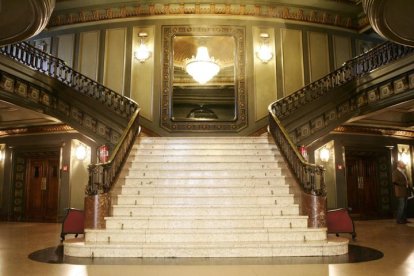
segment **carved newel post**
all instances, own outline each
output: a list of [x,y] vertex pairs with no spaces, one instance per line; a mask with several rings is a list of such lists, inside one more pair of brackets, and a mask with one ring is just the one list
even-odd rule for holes
[[302,192],[302,213],[308,216],[308,228],[323,228],[327,227],[326,219],[327,213],[327,196],[321,196],[309,194]]
[[103,194],[91,195],[86,195],[84,204],[85,216],[85,229],[105,229],[105,217],[109,216],[110,204],[111,199],[109,193],[101,193]]
[[110,207],[111,203],[111,198],[107,188],[104,184],[105,175],[104,171],[103,166],[94,165],[90,165],[88,169],[89,171],[89,181],[88,185],[86,189],[86,193],[84,205],[85,215],[85,229],[106,229],[105,217],[109,216]]

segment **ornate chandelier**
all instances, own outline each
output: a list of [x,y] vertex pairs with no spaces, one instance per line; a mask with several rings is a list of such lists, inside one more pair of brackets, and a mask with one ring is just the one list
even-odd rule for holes
[[204,84],[210,80],[219,73],[220,67],[214,57],[210,58],[207,47],[202,46],[197,48],[197,52],[196,57],[192,56],[192,58],[186,60],[185,64],[185,68],[186,72],[192,76],[194,80],[201,84]]

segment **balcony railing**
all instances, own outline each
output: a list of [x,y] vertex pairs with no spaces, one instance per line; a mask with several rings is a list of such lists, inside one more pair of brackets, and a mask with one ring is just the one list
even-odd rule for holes
[[130,99],[123,96],[82,74],[67,66],[64,61],[46,53],[22,41],[21,43],[7,45],[0,48],[0,53],[21,63],[26,65],[35,70],[45,74],[59,81],[67,86],[88,97],[104,105],[111,110],[125,118],[130,119],[138,107],[136,103]]
[[344,63],[344,65],[322,78],[308,85],[288,96],[276,101],[269,106],[269,129],[276,142],[304,191],[309,194],[318,195],[326,195],[326,187],[324,181],[324,167],[306,162],[299,152],[296,145],[293,142],[281,121],[287,118],[296,111],[308,104],[326,95],[335,88],[343,85],[362,77],[372,71],[380,67],[402,58],[414,52],[414,48],[404,46],[390,42],[386,42],[361,55],[356,57],[349,61]]
[[[119,127],[124,127],[123,133],[112,151],[108,162],[100,164],[91,164],[89,167],[89,182],[85,192],[89,195],[94,195],[100,193],[105,193],[109,191],[115,182],[140,130],[139,123],[139,106],[132,100],[123,96],[76,71],[66,65],[64,61],[46,53],[24,42],[5,46],[0,49],[0,53],[39,72],[49,76],[82,95],[88,99],[96,102],[91,105],[79,105],[75,107],[81,110],[90,108],[100,111],[102,115],[110,112],[113,118],[118,117],[126,119],[125,125]],[[98,121],[100,118],[93,118]]]
[[271,104],[271,111],[281,120],[282,120],[303,106],[322,97],[332,89],[343,85],[363,76],[372,71],[378,68],[408,55],[414,52],[414,48],[404,46],[390,42],[387,42],[374,48],[369,51],[346,62],[341,67],[322,78],[309,84],[297,91]]

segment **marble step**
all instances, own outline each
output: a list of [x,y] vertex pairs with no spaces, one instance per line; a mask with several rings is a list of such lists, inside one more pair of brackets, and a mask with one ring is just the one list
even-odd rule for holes
[[121,172],[120,177],[139,177],[144,179],[149,178],[217,178],[215,179],[224,178],[228,178],[235,177],[239,178],[243,177],[252,179],[255,178],[264,178],[282,176],[288,173],[288,169],[276,169],[270,170],[266,169],[254,170],[212,170],[193,170],[189,171],[171,170],[149,170],[151,171],[133,170],[132,169],[125,171]]
[[181,186],[186,187],[190,186],[205,187],[253,187],[270,186],[289,185],[289,183],[294,183],[294,178],[286,176],[282,176],[263,178],[222,178],[218,179],[214,178],[147,178],[133,177],[127,176],[129,177],[119,177],[117,185],[137,186],[166,187],[174,187]]
[[326,241],[308,241],[258,242],[231,242],[209,243],[192,243],[190,244],[177,242],[175,243],[153,243],[131,244],[124,243],[116,244],[104,242],[100,243],[85,243],[83,239],[78,239],[66,240],[64,243],[64,254],[76,257],[261,257],[284,256],[329,256],[346,254],[348,251],[348,240],[343,238],[335,237],[331,237]]
[[284,169],[288,166],[283,162],[266,162],[268,163],[260,162],[192,162],[190,166],[189,163],[175,163],[153,162],[149,163],[144,160],[138,160],[135,162],[129,162],[125,164],[125,169],[139,170],[185,170],[183,171],[192,170],[231,170],[243,168],[246,170],[267,169]]
[[247,156],[260,156],[264,155],[275,156],[281,156],[279,151],[275,149],[213,149],[177,149],[179,150],[169,149],[162,150],[158,149],[138,149],[130,152],[130,156],[144,156],[148,155],[159,156],[240,156],[238,155]]
[[280,185],[276,187],[275,186],[255,187],[246,188],[242,187],[199,187],[195,186],[191,187],[177,187],[173,186],[165,187],[132,187],[123,185],[121,188],[121,194],[126,195],[156,196],[158,195],[162,196],[169,195],[174,196],[181,195],[179,196],[192,195],[227,195],[231,196],[250,195],[258,196],[263,195],[284,195],[289,194],[289,185]]
[[277,146],[275,144],[259,143],[244,143],[242,144],[238,143],[232,144],[234,143],[219,143],[215,144],[185,143],[163,144],[154,144],[156,143],[150,144],[141,143],[139,144],[134,144],[132,150],[145,149],[169,150],[180,150],[197,149],[201,149],[205,150],[206,149],[210,150],[225,149],[233,150],[246,149],[266,149],[277,150]]
[[283,206],[291,204],[294,204],[294,196],[289,194],[287,195],[263,196],[245,195],[236,196],[218,195],[189,195],[185,196],[173,195],[167,195],[163,196],[159,195],[153,196],[129,195],[119,194],[117,201],[117,205],[129,205],[133,206],[138,205],[177,205],[175,204],[184,205],[234,205],[246,204],[249,205],[253,204],[264,205],[268,205],[275,204],[273,205]]
[[223,156],[217,155],[196,155],[192,156],[162,155],[138,155],[130,154],[126,162],[144,162],[148,163],[157,162],[165,162],[176,163],[174,162],[182,163],[182,162],[190,164],[200,162],[249,162],[277,162],[282,158],[272,155],[243,155],[245,156],[237,155],[227,155]]
[[155,228],[178,229],[186,228],[188,229],[211,228],[223,229],[238,228],[261,228],[272,227],[295,228],[307,228],[307,216],[209,216],[201,217],[197,216],[193,217],[189,216],[150,216],[152,217],[144,216],[141,217],[137,216],[118,216],[116,217],[105,217],[106,229],[132,229]]
[[244,143],[253,144],[259,144],[274,145],[274,142],[267,138],[247,137],[141,137],[136,140],[135,144],[207,144],[211,145],[218,144],[246,144]]
[[189,243],[206,242],[263,242],[286,241],[305,241],[326,240],[327,236],[326,229],[310,229],[304,228],[282,229],[278,228],[260,229],[214,229],[148,229],[100,230],[85,229],[85,243],[105,242],[112,243],[153,243],[166,242],[170,243],[177,242]]
[[203,206],[197,205],[180,205],[163,205],[141,206],[136,206],[132,207],[130,206],[114,205],[112,211],[112,216],[169,216],[173,215],[178,216],[235,216],[273,216],[271,215],[280,216],[299,215],[299,206],[295,204],[292,204],[284,206],[270,205],[268,206],[264,205],[260,206],[254,205],[230,205],[232,206],[214,205]]

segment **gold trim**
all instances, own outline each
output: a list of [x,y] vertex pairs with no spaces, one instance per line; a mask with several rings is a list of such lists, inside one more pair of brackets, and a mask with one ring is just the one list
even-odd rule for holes
[[0,137],[12,136],[17,135],[31,135],[29,134],[52,133],[73,132],[75,131],[75,129],[65,124],[58,124],[60,125],[40,126],[21,128],[10,129],[4,130],[0,130]]
[[76,11],[69,11],[53,14],[49,23],[48,27],[54,27],[75,24],[127,18],[172,15],[176,16],[197,15],[205,16],[206,15],[235,16],[267,18],[281,19],[341,27],[354,30],[364,28],[367,24],[369,20],[362,18],[352,18],[349,16],[344,16],[338,13],[316,9],[295,7],[284,5],[250,4],[222,3],[202,3],[194,2],[192,3],[169,3],[132,4],[126,5],[123,3],[116,7],[91,7]]
[[339,126],[333,130],[333,133],[348,133],[357,134],[370,135],[387,136],[391,136],[409,138],[414,138],[414,131],[404,130],[387,129],[381,128],[368,127],[354,126]]
[[[163,51],[162,62],[162,66],[161,101],[161,127],[173,132],[182,131],[201,131],[206,132],[217,131],[236,132],[246,127],[248,123],[247,118],[247,95],[246,72],[246,47],[245,39],[246,31],[244,27],[232,26],[199,26],[176,25],[172,26],[162,26],[162,47]],[[171,115],[171,104],[173,68],[171,65],[173,53],[172,44],[172,39],[178,35],[205,35],[209,36],[218,35],[223,35],[235,37],[236,51],[235,58],[236,78],[235,82],[236,90],[236,120],[232,121],[214,121],[210,122],[204,121],[185,121],[181,122],[172,120]]]

